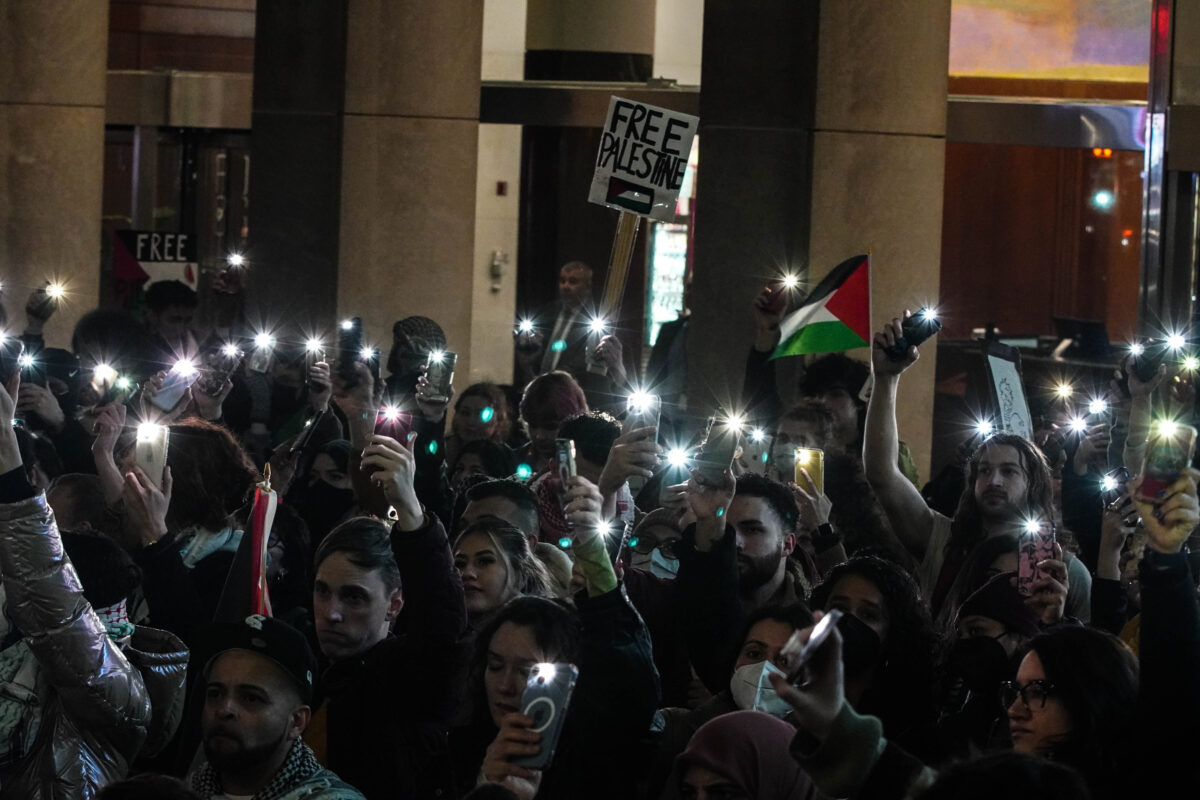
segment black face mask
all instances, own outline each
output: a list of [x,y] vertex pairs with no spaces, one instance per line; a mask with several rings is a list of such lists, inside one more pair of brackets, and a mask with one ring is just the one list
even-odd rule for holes
[[322,480],[316,480],[305,491],[303,497],[295,506],[309,527],[313,551],[323,539],[342,518],[354,503],[354,489],[338,489]]
[[845,673],[851,676],[861,674],[876,665],[882,653],[882,644],[879,635],[864,622],[851,614],[845,613],[838,622],[838,628],[843,640],[842,656]]
[[1003,647],[995,638],[984,636],[977,636],[955,641],[950,651],[945,670],[949,676],[963,680],[970,691],[979,695],[995,697],[998,693],[1000,684],[1009,677],[1009,658]]

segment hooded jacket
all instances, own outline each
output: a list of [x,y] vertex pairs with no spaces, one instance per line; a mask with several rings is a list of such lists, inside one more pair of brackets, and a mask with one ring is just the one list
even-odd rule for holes
[[[79,579],[64,553],[53,514],[42,493],[16,502],[0,503],[0,574],[7,596],[7,611],[37,662],[33,690],[17,728],[21,730],[20,753],[0,767],[0,798],[74,800],[94,797],[100,787],[125,777],[134,758],[161,749],[176,731],[182,711],[188,651],[178,639],[163,631],[140,627],[120,641],[113,641],[84,596]],[[11,473],[0,477],[0,489],[11,488]],[[0,499],[11,499],[13,493],[1,490]],[[12,687],[0,684],[0,695]]]

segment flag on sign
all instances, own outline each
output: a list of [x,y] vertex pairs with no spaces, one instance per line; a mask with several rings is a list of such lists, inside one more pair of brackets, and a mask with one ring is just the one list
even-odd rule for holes
[[871,337],[870,328],[869,255],[858,255],[844,261],[827,274],[813,290],[804,304],[781,322],[781,341],[770,358],[810,354],[834,352],[869,346]]
[[649,214],[653,205],[654,193],[653,189],[628,182],[612,176],[609,181],[607,196],[607,202],[640,214]]

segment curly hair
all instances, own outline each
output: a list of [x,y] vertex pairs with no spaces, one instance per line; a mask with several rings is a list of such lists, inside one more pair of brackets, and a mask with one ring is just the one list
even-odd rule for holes
[[173,480],[173,492],[167,514],[167,522],[172,531],[197,526],[212,531],[219,531],[227,525],[229,516],[244,503],[248,493],[262,478],[246,452],[226,428],[198,419],[190,418],[171,424],[167,460]]
[[810,599],[812,607],[828,610],[828,602],[833,589],[841,579],[853,576],[866,580],[880,591],[888,622],[888,634],[882,648],[874,684],[855,711],[880,716],[889,739],[917,729],[931,720],[933,710],[934,657],[938,642],[929,613],[914,579],[896,564],[876,556],[855,556],[833,568],[823,582],[815,588]]

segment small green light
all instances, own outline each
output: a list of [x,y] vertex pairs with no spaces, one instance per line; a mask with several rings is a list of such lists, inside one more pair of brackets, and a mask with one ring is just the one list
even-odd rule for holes
[[566,344],[565,340],[559,339],[553,342],[551,348],[552,352],[563,352],[566,348]]
[[435,455],[438,451],[438,445],[436,440],[430,442],[427,446],[427,450],[430,455]]
[[533,473],[531,466],[528,464],[522,463],[517,466],[516,475],[519,479],[524,480],[529,479]]
[[558,543],[560,548],[567,549],[571,547],[572,541],[570,537],[562,537]]
[[639,537],[634,537],[630,538],[628,542],[628,547],[636,547],[640,541]]
[[480,412],[480,418],[481,422],[486,423],[490,422],[493,418],[495,413],[493,407],[485,407]]
[[763,463],[767,463],[769,459],[769,452],[765,451],[761,454],[760,458]]
[[725,513],[725,509],[723,508],[718,508],[716,512],[716,516],[718,517],[722,517]]

